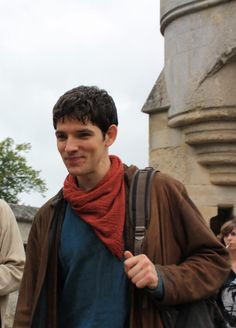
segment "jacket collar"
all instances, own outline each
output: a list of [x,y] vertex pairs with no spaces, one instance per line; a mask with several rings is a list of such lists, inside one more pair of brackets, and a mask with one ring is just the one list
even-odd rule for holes
[[57,194],[53,197],[51,202],[51,206],[54,207],[60,202],[63,200],[64,200],[63,192],[63,188],[61,188]]

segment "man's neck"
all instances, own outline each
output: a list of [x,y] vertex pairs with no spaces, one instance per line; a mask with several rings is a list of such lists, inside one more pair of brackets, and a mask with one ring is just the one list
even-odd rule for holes
[[109,170],[111,166],[111,162],[109,156],[101,165],[100,169],[99,169],[95,172],[90,172],[92,173],[82,176],[77,176],[77,178],[78,186],[83,190],[87,192],[94,188],[103,178],[107,173]]

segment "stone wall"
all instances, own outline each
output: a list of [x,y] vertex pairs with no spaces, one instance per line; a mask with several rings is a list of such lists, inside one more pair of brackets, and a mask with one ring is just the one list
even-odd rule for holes
[[25,245],[27,242],[28,236],[34,216],[36,213],[38,209],[37,207],[27,206],[14,204],[10,204],[10,206],[13,211],[19,226],[20,231],[22,236],[22,239]]

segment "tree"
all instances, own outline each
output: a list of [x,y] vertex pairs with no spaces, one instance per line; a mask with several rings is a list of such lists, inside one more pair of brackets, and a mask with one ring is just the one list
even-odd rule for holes
[[40,171],[36,171],[31,167],[27,165],[26,158],[21,153],[28,152],[31,148],[31,143],[15,144],[13,139],[9,138],[5,138],[0,144],[0,198],[2,198],[6,201],[10,203],[17,203],[19,200],[18,195],[23,192],[29,192],[34,191],[38,192],[44,196],[44,192],[47,192],[46,183],[39,177]]

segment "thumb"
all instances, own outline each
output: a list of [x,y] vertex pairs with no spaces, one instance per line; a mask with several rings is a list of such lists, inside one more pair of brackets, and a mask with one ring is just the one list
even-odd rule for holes
[[125,251],[124,254],[125,259],[126,259],[130,258],[134,256],[130,251]]

